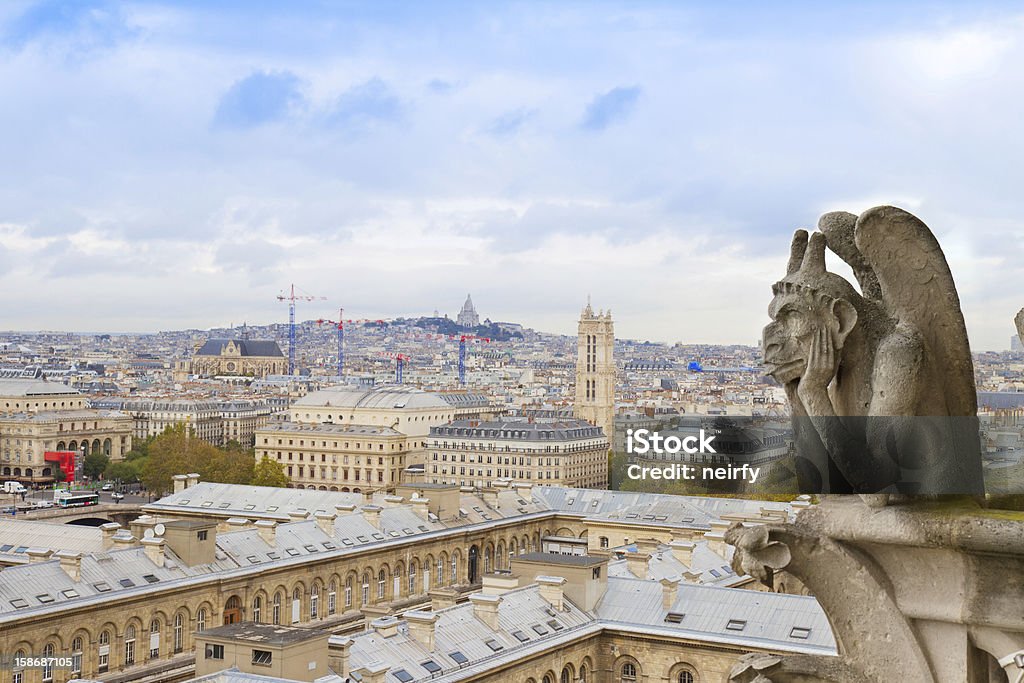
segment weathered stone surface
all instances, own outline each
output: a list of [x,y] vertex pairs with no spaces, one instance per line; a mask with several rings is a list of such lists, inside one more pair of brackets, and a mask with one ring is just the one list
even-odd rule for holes
[[[909,213],[893,207],[875,207],[858,216],[840,212],[823,215],[817,232],[796,231],[786,276],[772,287],[775,295],[768,310],[773,322],[764,329],[765,362],[769,373],[785,387],[791,405],[797,444],[797,476],[801,492],[840,493],[982,493],[981,459],[976,426],[976,396],[969,345],[953,279],[939,245],[926,225]],[[844,259],[852,268],[862,291],[825,268],[826,247]],[[931,442],[942,451],[930,450],[926,461],[906,446]],[[921,416],[968,418],[944,423],[897,419]]]
[[1018,335],[1018,337],[1023,344],[1024,342],[1024,307],[1018,313],[1015,318],[1015,323]]

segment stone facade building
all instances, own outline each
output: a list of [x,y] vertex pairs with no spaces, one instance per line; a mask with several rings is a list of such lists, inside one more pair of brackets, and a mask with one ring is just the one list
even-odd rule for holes
[[433,483],[488,487],[500,480],[589,488],[603,488],[607,486],[607,462],[608,440],[599,428],[581,420],[569,419],[554,419],[511,418],[497,421],[457,420],[445,425],[432,428],[427,445],[427,461],[424,475],[425,481]]
[[90,408],[86,397],[66,385],[34,379],[2,379],[0,383],[0,477],[41,485],[52,483],[57,465],[45,459],[45,452],[72,451],[79,458],[96,451],[119,461],[132,445],[132,419],[127,415],[116,411]]
[[615,390],[616,373],[614,361],[614,328],[610,311],[595,314],[588,300],[587,306],[582,311],[578,329],[578,352],[577,356],[574,413],[577,418],[585,420],[602,428],[606,437],[611,440],[614,436]]
[[176,380],[183,381],[190,374],[204,377],[225,376],[246,376],[256,378],[264,378],[270,375],[282,375],[287,373],[288,367],[287,360],[276,341],[264,340],[230,339],[210,339],[198,347],[190,360],[179,362],[175,369]]
[[476,327],[480,325],[480,319],[469,294],[467,294],[467,298],[457,317],[456,322],[459,327],[468,329]]

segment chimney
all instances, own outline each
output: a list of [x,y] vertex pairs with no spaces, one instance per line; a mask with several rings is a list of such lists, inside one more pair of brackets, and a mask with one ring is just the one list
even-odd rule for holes
[[385,507],[395,507],[400,505],[404,502],[404,498],[402,496],[394,495],[388,495],[383,497],[383,502],[385,503]]
[[363,497],[363,501],[364,505],[373,503],[373,490],[364,490],[362,493]]
[[288,514],[291,522],[297,522],[306,520],[310,517],[308,511],[302,510],[292,510],[288,512]]
[[658,549],[659,543],[656,539],[647,538],[649,539],[638,539],[634,542],[639,552],[651,555]]
[[693,553],[695,546],[693,542],[688,541],[674,540],[668,544],[674,558],[688,568],[690,567],[693,557]]
[[329,643],[328,666],[343,679],[349,679],[350,653],[351,646],[354,642],[352,638],[344,636],[330,636],[328,643]]
[[455,589],[438,588],[430,591],[428,594],[431,599],[431,609],[435,612],[456,605],[459,594]]
[[244,518],[233,517],[226,520],[227,530],[230,531],[238,531],[248,529],[251,520]]
[[429,499],[425,498],[415,498],[410,501],[412,505],[412,509],[422,520],[429,521]]
[[80,552],[75,552],[63,550],[55,554],[59,559],[60,567],[69,577],[72,581],[77,582],[81,580],[81,562],[83,554]]
[[49,560],[53,552],[52,550],[40,548],[29,548],[25,553],[28,555],[30,564],[40,563]]
[[380,661],[375,661],[357,670],[361,675],[362,683],[384,683],[386,675],[391,667]]
[[354,504],[335,504],[335,510],[339,513],[350,513],[355,511],[356,507]]
[[111,537],[116,550],[134,546],[136,540],[129,530],[125,529],[121,529]]
[[499,607],[502,600],[502,596],[490,595],[477,593],[470,595],[470,600],[473,605],[473,611],[475,616],[486,624],[490,629],[495,631],[499,630]]
[[637,578],[647,578],[648,562],[650,555],[646,553],[636,552],[626,554],[627,569]]
[[679,579],[662,578],[660,582],[662,586],[662,609],[668,611],[672,609],[677,599],[678,593],[678,589]]
[[519,587],[519,578],[510,574],[485,574],[482,579],[482,590],[485,595],[499,595],[515,589]]
[[277,523],[270,520],[260,520],[255,523],[255,527],[257,528],[259,535],[266,543],[272,547],[276,546],[276,529]]
[[315,515],[317,526],[328,536],[333,537],[335,533],[335,522],[337,515],[333,513],[321,512],[317,512]]
[[437,614],[428,611],[416,610],[405,613],[404,617],[408,627],[410,636],[425,647],[429,651],[433,652],[435,649],[435,628],[438,617]]
[[364,505],[361,509],[365,521],[375,528],[380,530],[380,516],[382,508],[376,505]]
[[112,548],[114,543],[113,538],[116,533],[121,529],[120,525],[114,522],[110,522],[102,525],[100,527],[102,534],[102,544],[104,551]]
[[201,475],[197,473],[189,473],[187,476],[187,484],[186,488],[190,488],[194,486],[200,482]]
[[165,540],[162,538],[143,538],[141,541],[146,556],[157,567],[163,567],[165,558]]
[[701,573],[696,571],[688,570],[681,574],[683,580],[688,583],[699,584],[701,583]]
[[183,491],[187,488],[188,484],[188,479],[187,475],[181,474],[172,476],[173,484],[173,493],[179,493]]
[[727,553],[727,546],[724,539],[724,535],[730,524],[731,523],[727,521],[716,520],[711,522],[711,529],[705,533],[703,538],[708,542],[708,548],[720,556],[725,557]]
[[564,586],[566,583],[566,579],[562,577],[542,576],[537,576],[536,581],[540,588],[540,595],[557,611],[563,611],[564,595]]
[[533,502],[532,493],[532,485],[528,484],[516,484],[515,488],[517,493],[520,497],[528,502]]
[[[146,535],[146,530],[151,529],[156,526],[157,520],[155,517],[148,515],[143,515],[130,522],[130,529],[133,535],[137,538],[142,538]],[[149,535],[152,536],[152,531]]]
[[384,638],[390,638],[398,633],[399,620],[393,616],[384,616],[372,621],[371,626],[377,634]]
[[491,487],[481,489],[481,497],[485,504],[495,509],[499,504],[498,491],[496,488]]

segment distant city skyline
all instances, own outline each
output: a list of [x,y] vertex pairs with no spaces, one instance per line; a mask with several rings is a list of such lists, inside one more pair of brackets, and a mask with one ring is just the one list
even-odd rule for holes
[[1024,237],[1019,122],[1024,111],[1024,10],[999,3],[760,3],[675,5],[670,3],[356,4],[333,10],[304,4],[80,1],[14,2],[0,6],[0,140],[8,162],[0,170],[0,288],[6,293],[2,328],[24,330],[151,331],[286,322],[287,309],[274,298],[292,282],[329,301],[299,307],[299,318],[329,317],[341,306],[351,318],[428,315],[436,308],[454,318],[469,291],[481,318],[516,321],[541,331],[571,335],[588,293],[598,308],[612,308],[619,337],[670,342],[757,344],[773,284],[783,274],[792,229],[812,226],[820,213],[892,203],[913,211],[934,229],[951,263],[974,351],[1007,349],[1024,295]]

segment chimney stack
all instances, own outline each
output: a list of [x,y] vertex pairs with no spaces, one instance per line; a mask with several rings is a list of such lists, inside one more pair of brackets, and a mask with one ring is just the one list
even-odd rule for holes
[[194,486],[200,482],[201,475],[197,473],[189,473],[187,476],[187,484],[186,488],[190,488]]
[[118,523],[111,522],[101,525],[100,527],[102,534],[102,545],[104,550],[107,550],[113,547],[114,543],[113,539],[115,534],[122,528]]
[[315,515],[317,526],[328,536],[333,537],[335,532],[334,526],[337,515],[333,513],[321,512],[317,512]]
[[309,512],[304,510],[292,510],[288,512],[289,518],[291,522],[298,522],[307,520],[309,517]]
[[408,625],[410,636],[421,644],[429,651],[433,652],[435,649],[435,629],[438,616],[434,613],[420,610],[416,610],[405,613],[404,618]]
[[349,679],[350,657],[350,651],[351,647],[354,642],[352,638],[343,636],[330,636],[329,641],[328,666],[343,679]]
[[678,593],[678,589],[679,579],[662,578],[660,582],[663,588],[662,597],[662,609],[668,611],[672,609],[677,599]]
[[163,567],[165,559],[165,540],[162,538],[154,537],[152,538],[143,538],[141,541],[146,556],[158,567]]
[[269,545],[273,547],[276,546],[276,529],[277,523],[270,520],[258,520],[255,524],[260,537]]
[[499,630],[499,607],[502,600],[501,596],[478,593],[470,595],[470,600],[473,605],[473,611],[475,616],[486,624],[490,629],[495,631]]
[[393,616],[384,616],[372,621],[371,625],[378,635],[384,638],[389,638],[397,634],[398,630],[399,620]]
[[519,587],[519,578],[510,574],[485,574],[482,578],[482,590],[485,595],[499,595],[515,589]]
[[386,674],[391,667],[380,661],[376,661],[362,667],[358,670],[361,674],[361,678],[364,683],[384,683]]
[[132,547],[135,543],[136,539],[131,534],[129,530],[125,529],[119,529],[112,537],[112,541],[116,549],[117,548],[125,548]]
[[177,494],[183,491],[187,488],[188,484],[188,479],[187,475],[181,474],[173,475],[172,479],[173,481],[173,493]]
[[674,558],[679,562],[689,568],[692,562],[695,543],[688,541],[674,540],[668,544]]
[[52,550],[40,548],[29,548],[25,553],[28,555],[30,564],[40,563],[49,560],[53,552]]
[[377,529],[380,529],[380,518],[382,507],[375,505],[364,505],[361,509],[364,519],[372,526]]
[[415,498],[411,500],[412,509],[422,520],[429,521],[429,499],[425,498]]
[[540,594],[556,611],[562,611],[564,602],[564,586],[566,583],[566,579],[562,577],[544,576],[537,576],[535,580],[539,584]]
[[638,578],[647,578],[648,562],[650,555],[646,553],[638,552],[626,553],[627,570]]
[[356,507],[354,504],[335,504],[335,510],[339,513],[350,513],[355,511]]
[[55,554],[59,559],[60,567],[69,577],[72,581],[77,582],[81,580],[81,562],[83,554],[80,552],[75,552],[63,550]]

